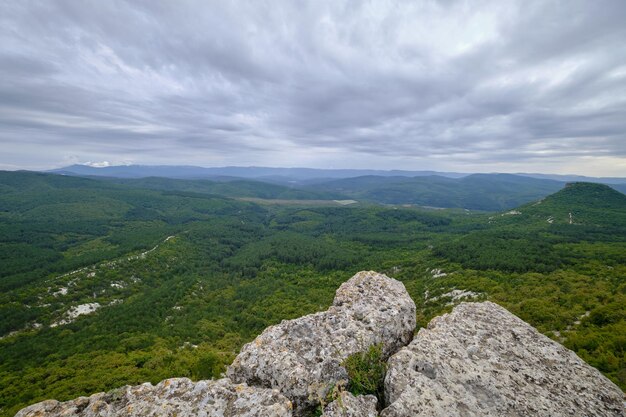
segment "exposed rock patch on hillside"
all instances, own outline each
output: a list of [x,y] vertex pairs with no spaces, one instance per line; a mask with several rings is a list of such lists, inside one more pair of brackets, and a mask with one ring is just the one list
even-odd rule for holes
[[493,302],[459,304],[450,314],[433,319],[426,329],[421,329],[411,344],[402,349],[389,360],[389,368],[385,382],[386,397],[389,407],[382,411],[381,417],[443,416],[624,416],[623,394],[619,388],[569,350],[539,333],[526,323]]
[[52,400],[42,402],[26,408],[17,413],[16,417],[64,416],[101,417],[126,416],[131,417],[160,416],[253,417],[288,417],[292,415],[290,401],[277,391],[273,390],[247,386],[243,384],[233,384],[227,379],[193,382],[185,378],[166,379],[155,386],[148,383],[133,387],[128,386],[106,393],[101,393],[62,403]]
[[300,415],[316,405],[336,383],[347,380],[347,373],[340,363],[351,354],[367,350],[369,346],[382,343],[384,355],[390,355],[410,341],[415,327],[415,305],[402,283],[383,275],[371,271],[359,273],[340,286],[331,307],[326,311],[283,322],[268,328],[252,342],[245,345],[226,373],[234,381],[278,389],[294,403],[294,415]]

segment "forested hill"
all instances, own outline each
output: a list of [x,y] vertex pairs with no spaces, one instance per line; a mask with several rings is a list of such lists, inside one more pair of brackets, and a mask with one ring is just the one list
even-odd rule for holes
[[550,196],[541,202],[545,208],[547,206],[554,209],[566,209],[570,206],[580,210],[624,210],[626,207],[626,195],[606,185],[593,183],[579,182],[567,183],[564,189]]
[[152,247],[168,235],[180,230],[189,222],[228,217],[235,221],[259,222],[262,211],[258,206],[221,197],[181,191],[156,191],[85,178],[27,172],[0,172],[0,281],[0,289],[16,288],[38,280],[50,273],[66,271],[133,251]]
[[283,185],[233,177],[221,177],[214,180],[192,180],[165,178],[161,177],[129,178],[95,177],[92,178],[132,187],[168,191],[181,191],[217,195],[226,197],[243,198],[277,199],[282,200],[342,200],[348,198],[344,195],[334,192],[317,191],[313,189],[305,190]]
[[[602,184],[577,182],[567,184],[562,190],[538,201],[524,205],[516,209],[491,218],[492,223],[499,225],[533,225],[555,231],[590,231],[594,230],[601,234],[604,226],[610,226],[609,230],[612,235],[616,228],[620,229],[626,225],[626,195]],[[570,225],[574,227],[564,228],[562,225]]]
[[313,185],[309,188],[323,191],[341,193],[355,199],[391,204],[408,204],[412,205],[492,211],[514,208],[522,204],[542,198],[562,188],[564,183],[558,181],[506,174],[476,174],[457,179],[438,176],[416,177],[387,177],[369,176],[336,180]]
[[[563,251],[563,245],[570,244],[606,242],[626,242],[626,196],[605,185],[588,183],[572,183],[566,185],[564,189],[543,199],[487,218],[485,227],[443,243],[435,249],[435,253],[469,267],[483,270],[496,269],[521,272],[528,271],[546,272],[555,270],[572,261],[571,254]],[[617,262],[626,261],[624,254],[619,255],[616,251],[614,258]]]

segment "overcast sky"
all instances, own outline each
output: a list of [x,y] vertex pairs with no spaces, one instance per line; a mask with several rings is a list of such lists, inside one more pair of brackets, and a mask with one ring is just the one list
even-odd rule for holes
[[242,165],[331,168],[426,169],[469,172],[534,172],[626,176],[626,0],[578,1],[454,1],[258,1],[105,1],[3,0],[0,6],[0,169],[44,169],[77,163],[104,164],[181,164],[207,166]]

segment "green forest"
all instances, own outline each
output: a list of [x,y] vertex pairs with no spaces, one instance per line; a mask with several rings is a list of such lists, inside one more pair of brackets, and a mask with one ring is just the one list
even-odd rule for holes
[[[307,191],[250,185],[250,181],[234,182],[221,188],[194,181],[117,181],[25,172],[0,172],[0,416],[10,416],[26,405],[45,399],[65,400],[126,385],[183,376],[196,380],[218,377],[242,347],[269,325],[328,308],[338,286],[360,270],[376,270],[402,281],[417,304],[418,327],[462,301],[493,300],[571,350],[626,390],[626,196],[602,184],[574,183],[549,196],[504,212],[481,212],[458,209],[433,209],[366,202],[342,206],[333,201],[337,190]],[[237,198],[253,189],[264,191],[259,198],[301,200],[298,204],[258,204]]]

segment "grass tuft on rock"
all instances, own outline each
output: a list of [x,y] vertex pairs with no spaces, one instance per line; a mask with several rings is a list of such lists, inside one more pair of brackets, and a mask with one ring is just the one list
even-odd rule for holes
[[373,395],[377,397],[379,407],[382,407],[384,403],[384,383],[387,367],[387,363],[383,355],[383,348],[382,344],[377,344],[369,347],[367,351],[355,353],[346,358],[342,364],[347,371],[349,378],[348,390],[355,395]]

